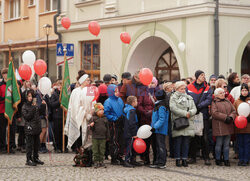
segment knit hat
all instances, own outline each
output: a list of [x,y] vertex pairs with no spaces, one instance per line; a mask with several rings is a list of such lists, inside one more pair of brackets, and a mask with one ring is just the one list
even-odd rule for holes
[[212,74],[209,78],[209,81],[213,78],[217,79],[217,76],[213,74],[213,76]]
[[187,84],[183,81],[179,81],[175,83],[175,90],[176,90],[182,86],[186,86]]
[[249,92],[249,88],[247,84],[243,83],[241,86],[241,91],[243,89],[247,89]]
[[166,99],[165,98],[165,96],[166,94],[164,90],[158,90],[155,94],[155,96],[158,101]]
[[126,72],[122,73],[122,79],[126,79],[130,80],[131,78],[131,73],[129,72]]
[[196,80],[197,80],[199,76],[203,73],[205,73],[203,71],[199,70],[198,69],[195,73]]
[[156,77],[153,77],[152,81],[157,87],[158,83],[158,79],[157,81]]
[[8,72],[8,68],[4,68],[1,70],[1,74],[7,74]]
[[97,103],[94,105],[95,113],[96,113],[100,110],[102,109],[103,111],[104,107],[101,103]]

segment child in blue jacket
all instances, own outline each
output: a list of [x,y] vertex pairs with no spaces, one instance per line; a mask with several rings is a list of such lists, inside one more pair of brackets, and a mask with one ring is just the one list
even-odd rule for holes
[[121,98],[119,98],[119,94],[118,87],[112,84],[108,86],[107,90],[109,98],[104,102],[104,113],[107,118],[109,122],[110,136],[110,145],[111,164],[116,165],[123,165],[124,163],[123,158],[122,160],[123,152],[123,124],[124,118],[123,114],[124,104]]
[[129,96],[127,99],[127,104],[125,105],[124,112],[126,115],[124,126],[124,136],[126,147],[126,151],[124,167],[142,166],[137,162],[136,161],[136,154],[134,150],[133,149],[133,140],[138,137],[136,136],[138,128],[138,120],[135,107],[137,107],[137,98],[134,96]]
[[162,90],[158,90],[155,95],[157,99],[157,101],[155,104],[154,110],[153,110],[151,127],[152,127],[153,136],[156,148],[156,154],[154,154],[154,161],[153,165],[150,165],[151,168],[162,168],[160,169],[166,168],[166,149],[165,138],[167,134],[168,130],[168,120],[169,116],[168,105],[165,99],[165,91]]

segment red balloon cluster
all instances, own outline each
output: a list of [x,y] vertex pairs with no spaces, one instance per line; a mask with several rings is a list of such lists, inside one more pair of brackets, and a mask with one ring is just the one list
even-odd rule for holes
[[148,86],[152,81],[153,79],[153,75],[152,71],[148,68],[144,68],[140,70],[139,75],[140,82],[144,85]]
[[247,118],[244,116],[237,116],[235,120],[235,126],[240,129],[242,129],[246,127],[247,125]]
[[140,154],[145,152],[146,148],[146,144],[144,140],[140,138],[136,138],[133,143],[133,147],[136,152]]
[[61,23],[62,25],[65,29],[69,29],[70,25],[71,27],[71,22],[69,18],[68,17],[64,17],[61,19]]
[[128,35],[130,34],[126,32],[123,32],[120,34],[120,38],[123,43],[128,44],[130,43],[131,39],[130,35]]
[[88,26],[88,28],[91,34],[96,35],[94,36],[98,36],[100,32],[100,26],[98,22],[96,21],[91,21]]
[[21,65],[20,65],[18,70],[19,74],[20,75],[22,79],[26,80],[30,80],[32,73],[32,71],[29,65],[25,64]]
[[36,62],[35,60],[34,67],[35,73],[40,76],[42,76],[47,70],[47,66],[46,62],[40,59],[39,58]]

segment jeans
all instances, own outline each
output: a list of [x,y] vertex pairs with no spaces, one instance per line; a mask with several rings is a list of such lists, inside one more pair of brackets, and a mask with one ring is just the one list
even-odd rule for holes
[[205,120],[204,118],[203,124],[204,122],[203,136],[196,136],[192,138],[191,139],[190,146],[190,150],[189,150],[191,158],[196,159],[196,154],[198,150],[198,146],[201,144],[203,158],[204,160],[208,160],[209,158],[209,143],[208,139],[209,131],[209,120]]
[[231,135],[227,135],[223,136],[216,136],[216,140],[215,153],[216,160],[220,160],[221,158],[221,154],[222,148],[223,146],[223,150],[224,160],[229,160],[229,145],[231,137]]
[[93,158],[94,162],[103,162],[104,158],[105,149],[106,143],[106,139],[92,139],[92,144]]
[[247,134],[237,134],[237,138],[239,151],[239,161],[246,163],[250,160],[250,135],[249,133]]
[[186,159],[188,158],[189,144],[190,137],[188,136],[179,136],[174,138],[174,153],[175,159]]
[[166,135],[156,133],[155,135],[156,137],[156,164],[161,165],[165,165],[166,163],[166,155],[167,151],[166,148],[165,139]]

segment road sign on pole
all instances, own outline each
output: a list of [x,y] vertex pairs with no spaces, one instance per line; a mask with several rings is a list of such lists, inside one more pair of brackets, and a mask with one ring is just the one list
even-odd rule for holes
[[[56,63],[58,66],[62,66],[64,62],[64,58],[63,45],[62,43],[57,43],[56,54]],[[66,44],[67,51],[66,55],[68,62],[69,65],[73,65],[74,61],[73,63],[74,55],[74,44]]]

